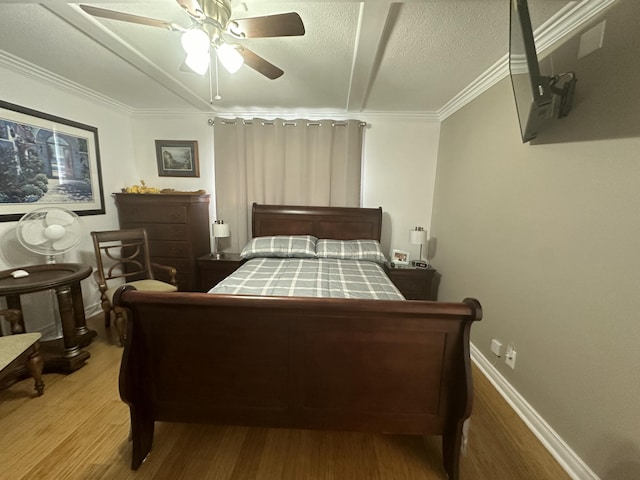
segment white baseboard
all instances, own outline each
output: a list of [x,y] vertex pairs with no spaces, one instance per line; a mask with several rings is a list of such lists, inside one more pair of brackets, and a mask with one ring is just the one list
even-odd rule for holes
[[95,303],[95,304],[88,306],[85,305],[85,317],[88,318],[92,317],[100,313],[103,311],[100,303]]
[[475,346],[471,343],[471,359],[513,409],[572,479],[577,480],[601,480],[584,462],[564,441],[538,413],[499,372]]

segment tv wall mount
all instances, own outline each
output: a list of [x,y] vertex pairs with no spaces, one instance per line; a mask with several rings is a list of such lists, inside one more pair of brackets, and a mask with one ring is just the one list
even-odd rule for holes
[[[548,77],[549,85],[552,93],[560,97],[560,103],[558,111],[558,118],[564,118],[569,114],[573,106],[574,97],[577,80],[575,73],[571,71]],[[565,78],[567,78],[562,85],[558,84]]]

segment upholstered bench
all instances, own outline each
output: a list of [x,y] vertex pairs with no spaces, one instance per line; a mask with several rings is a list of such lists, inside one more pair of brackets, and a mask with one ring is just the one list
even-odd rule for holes
[[25,365],[28,372],[35,380],[35,389],[38,396],[42,395],[44,390],[44,384],[42,380],[43,360],[40,354],[40,349],[39,340],[42,334],[37,333],[23,333],[5,336],[0,336],[0,385],[5,378],[15,373],[16,369]]

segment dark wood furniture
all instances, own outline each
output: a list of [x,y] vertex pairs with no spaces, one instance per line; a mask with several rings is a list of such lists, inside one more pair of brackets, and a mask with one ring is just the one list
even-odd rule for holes
[[[115,316],[115,323],[119,336],[119,342],[122,347],[126,339],[125,324],[126,313],[121,309],[113,306],[112,302],[113,294],[118,285],[113,280],[135,285],[137,290],[172,292],[177,291],[176,280],[176,268],[151,262],[147,234],[144,228],[128,229],[91,232],[96,260],[97,268],[93,275],[101,295],[101,306],[104,312],[105,328],[110,326],[112,311]],[[155,279],[154,271],[161,275],[163,271],[169,278],[168,283]]]
[[220,258],[207,254],[200,257],[197,260],[199,275],[199,291],[206,292],[216,285],[239,267],[243,262],[238,253],[229,253],[225,252]]
[[[139,194],[118,193],[114,194],[118,214],[120,227],[124,229],[135,228],[145,228],[149,239],[151,259],[154,263],[176,267],[178,288],[182,291],[197,291],[199,287],[196,259],[211,250],[209,215],[209,194]],[[159,275],[156,279],[169,282],[169,275]]]
[[259,205],[254,203],[252,209],[252,233],[253,237],[277,235],[314,235],[318,238],[325,238],[342,240],[359,239],[375,239],[379,241],[381,237],[382,217],[382,207],[373,208],[317,207],[301,206]]
[[[91,266],[71,263],[61,263],[57,264],[47,264],[19,267],[30,275],[19,278],[13,278],[11,274],[16,268],[0,272],[0,296],[6,297],[7,308],[21,311],[20,295],[52,289],[56,292],[62,326],[63,338],[59,339],[40,342],[41,350],[44,360],[44,372],[50,372],[54,371],[71,372],[83,366],[90,354],[81,348],[90,343],[97,332],[87,329],[80,281],[91,275],[92,270]],[[24,332],[24,322],[19,327]]]
[[[443,462],[450,479],[459,479],[459,457],[463,436],[463,424],[471,412],[472,390],[469,342],[471,323],[482,318],[481,306],[474,298],[455,303],[229,295],[179,292],[167,296],[123,287],[116,292],[113,302],[129,309],[128,336],[120,372],[120,396],[130,406],[133,447],[132,468],[137,469],[151,449],[155,421],[218,423],[262,426],[366,431],[424,435],[442,435]],[[380,238],[381,209],[253,206],[253,235],[290,234],[312,234],[319,237]]]
[[[44,391],[44,383],[42,379],[43,363],[43,359],[40,353],[40,332],[23,333],[0,337],[0,387],[7,386],[17,379],[19,373],[22,369],[26,369],[29,374],[34,380],[34,386],[37,396],[41,396]],[[0,315],[4,315],[6,311],[0,311]]]
[[386,265],[385,270],[387,274],[407,300],[425,300],[436,301],[439,281],[439,276],[436,270],[432,268],[398,267],[399,266]]

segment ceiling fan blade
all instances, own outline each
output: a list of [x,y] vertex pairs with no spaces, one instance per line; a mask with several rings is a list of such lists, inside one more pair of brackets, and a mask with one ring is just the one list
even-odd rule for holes
[[244,63],[248,66],[272,80],[278,78],[283,75],[284,71],[269,62],[245,47],[238,47],[238,51],[244,59]]
[[185,29],[177,25],[166,21],[115,11],[87,5],[78,5],[81,9],[92,16],[139,24],[166,29],[172,31],[182,31]]
[[232,20],[229,23],[228,31],[232,34],[236,36],[248,38],[257,38],[287,36],[300,36],[305,34],[305,28],[301,18],[298,14],[294,12],[289,13]]
[[204,14],[203,10],[197,0],[176,0],[179,5],[190,15],[195,18],[203,18]]

